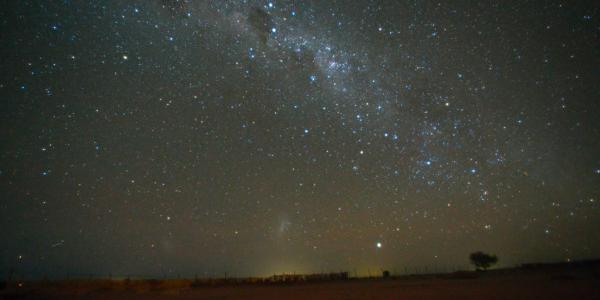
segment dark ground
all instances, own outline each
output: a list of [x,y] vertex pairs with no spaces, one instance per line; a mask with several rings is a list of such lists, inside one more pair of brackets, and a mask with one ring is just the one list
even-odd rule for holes
[[584,265],[530,265],[524,268],[516,269],[497,270],[485,272],[463,272],[451,274],[408,276],[385,279],[353,279],[341,281],[284,284],[278,283],[237,284],[233,283],[193,286],[191,280],[167,280],[163,281],[133,280],[128,282],[121,280],[90,280],[50,282],[24,282],[20,288],[14,283],[4,289],[0,294],[0,299],[166,299],[174,300],[185,299],[375,299],[578,299],[600,299],[600,264],[596,263]]

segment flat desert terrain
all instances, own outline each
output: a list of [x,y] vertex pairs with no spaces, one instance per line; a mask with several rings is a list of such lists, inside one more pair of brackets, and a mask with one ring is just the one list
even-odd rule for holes
[[411,276],[383,279],[352,279],[341,281],[281,284],[232,284],[192,286],[190,280],[141,281],[131,280],[130,282],[101,280],[40,283],[24,283],[21,288],[7,287],[0,295],[0,299],[129,299],[167,299],[171,300],[198,299],[385,299],[575,299],[579,300],[590,299],[600,299],[600,278],[596,270],[592,272],[563,272],[543,270],[535,271],[518,271],[479,273],[472,272],[460,275]]

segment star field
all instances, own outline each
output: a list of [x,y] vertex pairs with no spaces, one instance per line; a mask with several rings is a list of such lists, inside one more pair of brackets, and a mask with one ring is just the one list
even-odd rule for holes
[[24,277],[62,277],[72,274],[163,276],[269,275],[278,272],[356,271],[377,270],[414,271],[424,267],[442,272],[468,267],[468,253],[479,250],[497,253],[502,267],[533,261],[562,261],[597,257],[600,250],[600,108],[598,82],[600,17],[593,1],[515,1],[469,5],[427,1],[161,1],[12,1],[1,11],[1,52],[0,226],[2,234],[0,273],[13,269]]

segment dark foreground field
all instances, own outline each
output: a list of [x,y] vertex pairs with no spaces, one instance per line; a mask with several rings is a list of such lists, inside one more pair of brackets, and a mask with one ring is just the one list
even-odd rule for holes
[[597,268],[590,270],[559,270],[547,268],[532,270],[493,271],[484,274],[478,273],[463,273],[451,275],[413,276],[390,279],[353,279],[342,281],[284,284],[233,284],[192,286],[188,280],[148,281],[76,281],[56,283],[25,283],[21,288],[9,287],[0,293],[2,299],[166,299],[174,300],[185,299],[368,299],[578,299],[600,299],[600,279]]

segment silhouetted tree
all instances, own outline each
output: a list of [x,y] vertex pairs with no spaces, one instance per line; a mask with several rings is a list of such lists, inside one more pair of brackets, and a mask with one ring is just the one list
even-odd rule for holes
[[492,254],[492,255],[480,251],[476,251],[478,252],[471,253],[469,258],[470,258],[471,263],[475,266],[477,270],[485,270],[487,269],[498,262],[498,260],[497,256]]

